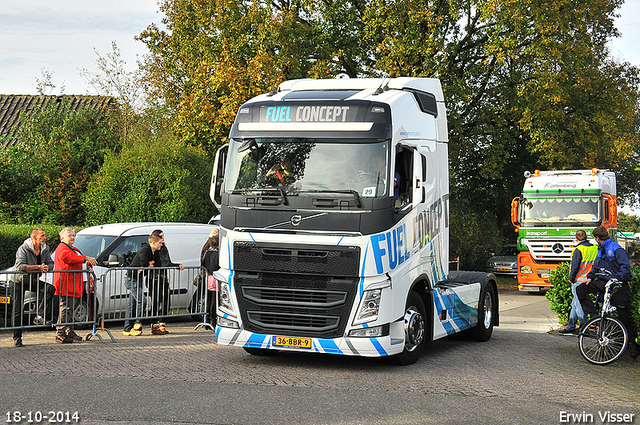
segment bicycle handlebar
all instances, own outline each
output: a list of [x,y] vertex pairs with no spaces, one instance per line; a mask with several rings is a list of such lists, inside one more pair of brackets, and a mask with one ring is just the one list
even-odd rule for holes
[[599,271],[595,272],[596,276],[603,278],[607,280],[618,280],[611,271],[602,268],[598,268]]

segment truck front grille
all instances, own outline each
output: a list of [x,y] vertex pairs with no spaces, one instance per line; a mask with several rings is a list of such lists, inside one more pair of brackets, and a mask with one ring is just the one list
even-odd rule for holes
[[234,262],[237,272],[234,276],[234,284],[245,329],[252,332],[288,336],[299,336],[325,338],[333,338],[343,335],[358,287],[358,270],[360,251],[357,247],[278,245],[238,242],[234,245]]
[[337,329],[340,323],[340,317],[315,316],[311,315],[300,315],[281,313],[253,311],[248,311],[247,316],[249,322],[261,328],[276,328],[289,334],[293,331],[301,331],[305,334],[312,332],[326,332]]
[[534,260],[541,262],[563,262],[571,260],[571,253],[575,245],[574,239],[560,238],[551,238],[547,239],[528,239],[526,244],[528,247]]

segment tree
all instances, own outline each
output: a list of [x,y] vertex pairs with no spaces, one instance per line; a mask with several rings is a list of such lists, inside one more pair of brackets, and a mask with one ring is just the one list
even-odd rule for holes
[[136,141],[123,147],[122,152],[110,154],[100,171],[91,178],[83,203],[87,216],[86,225],[120,222],[155,221],[165,221],[206,222],[215,212],[213,204],[208,200],[210,165],[202,151],[175,140],[167,134],[153,135],[149,130],[143,131],[141,126],[136,128],[140,131],[133,135]]
[[284,79],[329,77],[342,73],[355,77],[361,74],[362,68],[373,63],[368,55],[357,55],[362,45],[361,36],[363,25],[360,17],[365,3],[347,1],[327,2],[278,0],[269,3],[245,1],[217,1],[163,0],[160,7],[167,17],[163,21],[166,31],[152,24],[138,37],[147,45],[151,53],[145,60],[144,68],[152,99],[169,107],[173,114],[173,130],[181,139],[210,153],[226,139],[238,109],[247,99],[270,90]]
[[624,232],[640,233],[640,217],[632,214],[626,214],[622,212],[618,212],[617,218],[618,224],[618,230]]
[[151,51],[145,62],[146,77],[157,100],[166,103],[174,115],[174,130],[180,138],[209,152],[225,140],[237,109],[249,96],[268,91],[275,82],[293,78],[347,76],[420,76],[441,78],[448,107],[452,210],[469,208],[481,216],[494,216],[503,242],[512,237],[508,203],[521,191],[524,171],[538,169],[608,168],[618,172],[620,202],[633,202],[640,188],[638,125],[638,69],[627,63],[617,63],[608,58],[607,39],[618,35],[613,21],[621,0],[522,0],[466,0],[458,2],[415,0],[340,0],[332,1],[300,0],[257,2],[166,0],[161,5],[166,31],[151,24],[140,37]]
[[81,199],[91,175],[98,171],[104,160],[106,153],[119,149],[118,139],[111,132],[103,110],[92,109],[87,107],[73,110],[67,99],[63,98],[61,102],[50,102],[37,112],[28,116],[23,122],[18,134],[19,144],[0,153],[0,199],[2,199],[2,221],[9,223],[40,223],[77,225],[84,223],[84,211],[81,205]]
[[114,40],[112,46],[112,51],[104,56],[95,51],[98,58],[96,62],[101,74],[92,74],[86,69],[82,69],[81,74],[99,95],[115,97],[120,107],[118,111],[110,117],[111,125],[119,132],[122,142],[126,143],[127,137],[136,123],[138,116],[146,107],[146,100],[144,96],[144,89],[141,76],[142,72],[140,67],[133,71],[126,71],[126,62],[121,59],[121,53]]

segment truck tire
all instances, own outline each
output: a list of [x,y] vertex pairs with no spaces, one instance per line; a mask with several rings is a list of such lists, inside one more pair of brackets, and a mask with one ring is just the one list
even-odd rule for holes
[[419,358],[424,348],[426,341],[426,311],[423,300],[418,293],[411,291],[407,299],[404,318],[404,322],[405,342],[403,351],[399,354],[389,357],[392,362],[399,365],[409,365],[415,363]]
[[478,309],[478,322],[476,326],[469,330],[468,336],[470,340],[479,341],[483,342],[488,341],[491,337],[497,314],[497,304],[495,291],[493,285],[486,283],[481,291]]

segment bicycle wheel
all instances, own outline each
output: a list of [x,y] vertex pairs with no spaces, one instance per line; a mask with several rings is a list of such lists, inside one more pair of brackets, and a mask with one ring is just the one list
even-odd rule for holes
[[593,364],[602,365],[606,365],[611,363],[621,356],[626,346],[628,337],[625,328],[619,320],[609,316],[602,318],[594,318],[587,323],[579,337],[579,344],[580,352],[586,360]]

